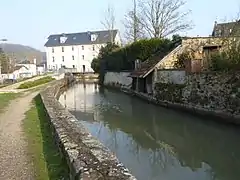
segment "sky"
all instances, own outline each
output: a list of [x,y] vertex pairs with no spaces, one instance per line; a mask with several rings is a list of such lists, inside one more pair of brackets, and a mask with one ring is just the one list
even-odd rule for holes
[[[124,33],[123,19],[126,11],[132,8],[132,0],[1,0],[0,5],[0,15],[1,19],[0,32],[0,39],[4,38],[8,39],[10,43],[28,45],[41,50],[44,50],[44,44],[50,34],[61,33],[70,33],[97,30],[105,29],[101,23],[104,18],[107,7],[110,4],[115,7],[116,27],[120,30],[122,37]],[[207,36],[211,34],[214,23],[214,21],[218,21],[218,22],[235,19],[240,9],[240,0],[187,0],[184,9],[192,11],[188,19],[192,21],[193,25],[193,29],[187,32],[184,32],[184,35],[195,36]]]

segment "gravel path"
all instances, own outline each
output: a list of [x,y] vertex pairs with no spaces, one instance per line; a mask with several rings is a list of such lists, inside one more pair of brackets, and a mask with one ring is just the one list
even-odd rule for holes
[[40,92],[31,92],[24,95],[24,96],[12,101],[6,109],[4,113],[0,114],[0,180],[34,180],[34,172],[33,165],[30,160],[27,156],[27,143],[24,138],[24,133],[22,129],[22,121],[25,117],[25,112],[29,110],[31,106],[31,100]]

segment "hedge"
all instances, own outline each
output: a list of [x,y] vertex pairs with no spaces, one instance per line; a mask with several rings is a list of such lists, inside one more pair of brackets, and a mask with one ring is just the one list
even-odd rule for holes
[[19,89],[26,89],[40,85],[47,83],[51,81],[56,80],[50,76],[46,76],[48,77],[45,77],[38,79],[34,81],[29,81],[22,84],[17,88]]
[[96,58],[92,61],[92,68],[97,72],[101,71],[101,69],[103,69],[108,71],[112,71],[133,70],[134,68],[134,63],[136,59],[138,59],[142,61],[142,62],[154,55],[164,56],[165,55],[177,46],[180,42],[180,38],[177,36],[172,39],[174,40],[164,39],[155,38],[151,39],[144,39],[133,43],[121,48],[115,45],[108,44],[107,46],[100,49],[100,53],[101,55]]

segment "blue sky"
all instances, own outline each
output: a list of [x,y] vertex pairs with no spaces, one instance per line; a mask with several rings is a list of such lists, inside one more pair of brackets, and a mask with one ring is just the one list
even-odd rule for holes
[[[55,33],[70,32],[78,32],[83,31],[104,29],[100,21],[104,18],[104,13],[109,3],[114,4],[117,23],[117,27],[123,34],[124,30],[122,23],[126,10],[131,8],[132,4],[132,0],[2,0],[0,6],[0,15],[1,19],[0,34],[0,38],[7,38],[10,42],[28,45],[43,50],[43,46],[48,35]],[[187,35],[194,36],[198,35],[203,36],[208,36],[211,32],[215,20],[219,21],[226,20],[230,20],[236,17],[237,13],[240,12],[240,0],[186,0],[187,2],[185,8],[191,10],[190,20],[192,20],[194,25],[193,29],[187,32]]]

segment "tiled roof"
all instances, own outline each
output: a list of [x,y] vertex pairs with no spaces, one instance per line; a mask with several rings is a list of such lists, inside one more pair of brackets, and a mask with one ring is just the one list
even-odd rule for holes
[[217,37],[221,36],[219,37],[235,36],[240,36],[240,20],[235,22],[221,23],[218,24],[216,23],[213,30],[212,36]]
[[[108,31],[110,30],[105,30],[103,31],[93,31],[76,33],[64,34],[59,34],[51,35],[48,37],[48,41],[45,44],[46,47],[65,46],[70,45],[80,45],[97,44],[101,44],[109,42],[111,42],[111,38],[115,39],[118,30],[114,30]],[[97,35],[96,39],[95,41],[91,41],[91,34]],[[63,43],[60,42],[60,37],[66,37],[66,41]]]
[[184,48],[182,48],[182,45],[180,45],[176,47],[171,51],[167,52],[159,52],[155,55],[149,58],[145,61],[141,63],[141,67],[138,69],[133,71],[129,76],[132,77],[138,77],[143,78],[153,71],[155,66],[160,62],[165,60],[171,56],[173,54],[181,52]]
[[7,71],[2,71],[2,74],[13,73],[13,72],[18,70],[22,68],[23,67],[25,67],[27,70],[28,68],[22,65],[19,65],[15,66],[15,67],[10,69],[7,73]]

